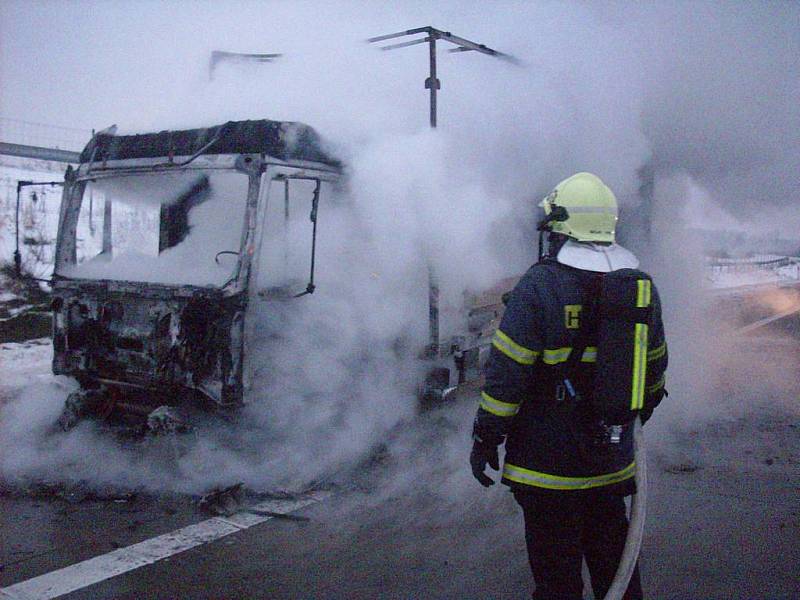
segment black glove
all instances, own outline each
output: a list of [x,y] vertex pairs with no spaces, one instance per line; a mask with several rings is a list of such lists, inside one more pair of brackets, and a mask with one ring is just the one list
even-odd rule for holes
[[669,395],[666,389],[662,389],[653,394],[648,398],[646,399],[644,408],[640,409],[639,414],[641,424],[644,425],[651,417],[655,409],[660,403],[664,397]]
[[475,439],[470,457],[470,462],[473,474],[479,483],[487,488],[496,482],[486,475],[484,471],[487,465],[494,470],[499,470],[499,461],[497,445],[485,442],[476,437]]

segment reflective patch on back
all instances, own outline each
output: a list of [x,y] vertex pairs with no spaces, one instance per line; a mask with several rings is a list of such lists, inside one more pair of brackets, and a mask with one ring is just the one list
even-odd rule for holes
[[580,326],[580,316],[583,306],[579,304],[574,305],[564,305],[565,315],[565,327],[568,329],[578,329]]

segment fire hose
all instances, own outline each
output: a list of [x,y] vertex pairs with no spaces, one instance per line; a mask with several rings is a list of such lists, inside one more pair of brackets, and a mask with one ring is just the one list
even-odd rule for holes
[[632,495],[629,527],[623,551],[615,577],[606,595],[604,600],[620,600],[626,591],[636,565],[642,542],[646,511],[646,494],[647,478],[646,459],[641,421],[637,415],[635,422],[633,435],[634,449],[636,494]]

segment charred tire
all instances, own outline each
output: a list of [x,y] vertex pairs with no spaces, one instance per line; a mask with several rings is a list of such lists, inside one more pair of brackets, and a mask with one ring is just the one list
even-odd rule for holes
[[98,415],[104,402],[105,395],[100,390],[81,389],[69,394],[65,402],[64,408],[57,421],[58,427],[64,431],[68,431],[73,428],[82,420],[87,417]]
[[443,404],[444,400],[444,391],[450,386],[450,369],[445,367],[435,367],[428,371],[419,393],[419,406],[422,411],[433,409]]

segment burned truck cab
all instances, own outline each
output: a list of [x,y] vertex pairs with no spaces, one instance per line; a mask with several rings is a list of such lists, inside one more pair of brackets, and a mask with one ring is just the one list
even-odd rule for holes
[[[189,402],[234,408],[247,400],[248,309],[259,291],[258,282],[293,296],[312,292],[317,210],[323,187],[337,183],[341,165],[325,153],[315,132],[303,124],[261,120],[232,122],[209,128],[120,136],[109,130],[96,134],[82,152],[78,168],[67,170],[60,215],[53,282],[53,373],[75,377],[84,392],[102,397],[103,406],[122,408],[146,414],[155,407]],[[307,280],[302,283],[279,275],[287,271],[288,250],[279,232],[289,227],[289,204],[302,205],[306,231],[298,257]]]

